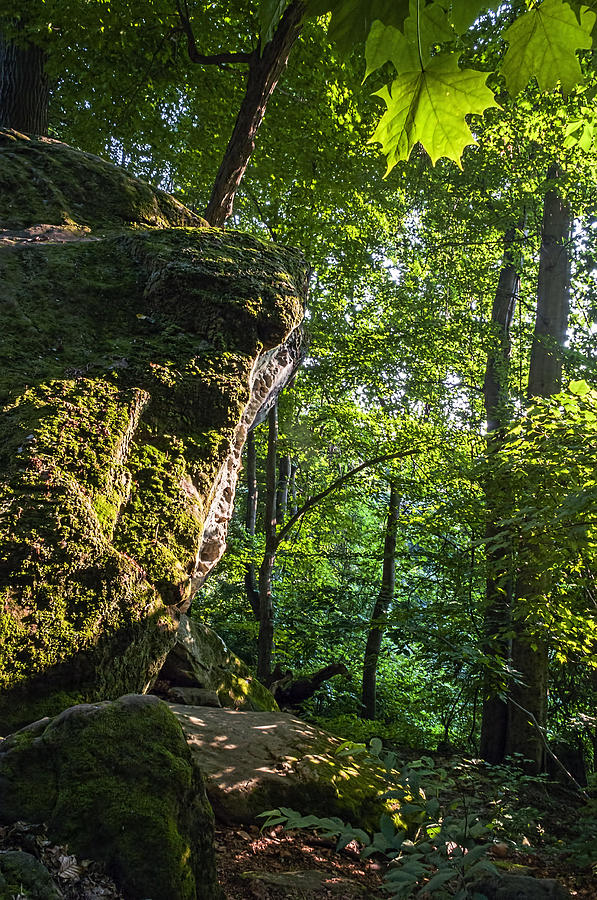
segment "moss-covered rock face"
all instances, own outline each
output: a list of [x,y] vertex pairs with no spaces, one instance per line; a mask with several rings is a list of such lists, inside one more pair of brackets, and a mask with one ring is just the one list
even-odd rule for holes
[[131,695],[110,703],[77,706],[15,734],[0,743],[0,824],[10,824],[18,820],[47,823],[50,839],[67,843],[76,854],[101,861],[130,900],[217,900],[221,895],[217,886],[213,848],[213,815],[205,794],[202,777],[191,756],[179,725],[165,704],[155,697]]
[[0,129],[0,229],[17,229],[44,224],[97,228],[131,224],[159,226],[199,226],[207,223],[163,191],[155,189],[101,158],[75,150],[60,142],[46,138],[30,138],[10,130]]
[[169,652],[163,667],[158,676],[161,681],[166,682],[172,687],[197,687],[216,694],[222,707],[260,711],[278,711],[278,706],[271,692],[255,678],[247,665],[228,649],[222,639],[206,625],[182,615],[180,619],[174,647]]
[[90,232],[42,231],[0,232],[0,552],[0,734],[84,700],[112,698],[129,691],[144,692],[156,676],[174,640],[177,624],[173,609],[182,608],[223,548],[243,441],[258,408],[291,372],[298,355],[298,340],[284,343],[300,322],[306,288],[306,266],[298,253],[275,247],[243,234],[199,227],[126,228],[124,222],[167,224],[196,221],[192,213],[107,163],[52,142],[35,141],[4,133],[0,140],[0,226],[25,229],[31,221],[85,225]]

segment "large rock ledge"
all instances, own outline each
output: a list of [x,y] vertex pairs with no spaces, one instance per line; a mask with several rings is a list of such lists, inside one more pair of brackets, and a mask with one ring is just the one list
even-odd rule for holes
[[148,690],[174,643],[178,616],[223,550],[243,444],[248,430],[295,369],[300,355],[300,327],[307,287],[307,268],[299,252],[271,245],[245,234],[211,229],[173,199],[133,179],[112,165],[59,144],[0,131],[0,281],[3,287],[0,320],[0,734],[76,703]]

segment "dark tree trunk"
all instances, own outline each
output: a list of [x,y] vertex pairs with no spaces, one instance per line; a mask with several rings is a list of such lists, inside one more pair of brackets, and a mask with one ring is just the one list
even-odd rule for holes
[[[511,345],[510,330],[520,288],[520,277],[515,264],[515,241],[520,228],[511,228],[504,236],[504,261],[492,307],[492,343],[488,351],[484,388],[484,401],[487,424],[487,450],[489,458],[499,451],[510,416],[509,370]],[[485,636],[484,652],[489,656],[507,662],[509,655],[509,642],[500,636],[509,622],[512,588],[511,553],[505,548],[496,549],[491,542],[497,537],[499,530],[498,522],[500,514],[508,500],[504,495],[508,485],[489,482],[485,488],[488,520],[486,525],[487,551],[487,568],[485,618],[484,628]],[[498,686],[493,678],[488,675],[484,678],[480,750],[480,756],[494,765],[503,761],[507,737],[508,715],[507,703],[497,695]]]
[[298,511],[298,507],[296,489],[296,481],[297,463],[291,463],[290,480],[290,498],[291,502],[290,507],[292,516],[296,515]]
[[381,587],[374,607],[365,650],[362,691],[362,718],[374,719],[376,714],[376,684],[378,661],[387,613],[395,591],[396,542],[400,503],[397,485],[392,481],[390,485],[390,493],[388,513],[384,542],[384,552]]
[[[537,308],[528,384],[528,397],[547,397],[561,390],[562,368],[562,354],[568,323],[570,287],[570,254],[569,250],[571,219],[569,207],[554,187],[545,196],[537,294]],[[542,771],[544,763],[545,747],[537,728],[546,726],[548,669],[548,646],[545,636],[534,633],[524,633],[524,624],[521,631],[512,641],[512,666],[522,675],[522,682],[512,685],[507,753],[520,753],[530,762],[526,767],[531,772]],[[517,581],[516,592],[518,597],[529,600],[548,593],[550,588],[548,577],[539,570],[535,561],[524,555],[525,547]],[[560,172],[554,165],[548,172],[548,178],[556,179]],[[537,725],[530,719],[529,712],[535,718]]]
[[268,102],[286,66],[290,52],[301,31],[304,5],[294,0],[284,13],[271,41],[264,47],[261,55],[258,49],[250,55],[246,91],[234,127],[215,180],[211,196],[204,215],[212,226],[222,226],[232,213],[235,195],[254,150],[256,134],[263,120]]
[[[245,525],[249,536],[254,537],[256,530],[256,522],[258,499],[256,449],[254,432],[250,431],[247,438],[246,449],[247,506],[246,511]],[[260,604],[255,565],[252,561],[245,568],[245,587],[248,601],[256,620],[260,619]]]
[[258,648],[257,678],[267,684],[271,678],[271,666],[273,651],[274,629],[274,609],[272,591],[272,577],[278,543],[276,513],[277,472],[278,407],[276,402],[268,414],[268,445],[266,471],[265,546],[264,558],[260,567],[258,581],[260,606]]
[[47,135],[49,92],[48,81],[44,70],[45,54],[40,48],[30,43],[16,44],[11,41],[5,41],[0,34],[0,125],[27,134]]

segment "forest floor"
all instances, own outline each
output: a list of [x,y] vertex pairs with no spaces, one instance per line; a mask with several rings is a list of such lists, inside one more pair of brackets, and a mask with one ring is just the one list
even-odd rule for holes
[[[247,829],[221,826],[216,829],[216,845],[219,879],[228,900],[323,900],[328,897],[346,900],[377,900],[389,896],[382,889],[383,864],[375,860],[361,861],[356,846],[335,853],[333,840],[325,840],[304,831],[283,832],[279,825],[262,833],[254,826]],[[556,878],[577,900],[597,900],[597,882],[587,867],[579,871],[574,862],[562,858],[555,861],[549,853],[532,850],[525,852],[512,850],[504,859],[500,847],[496,853],[490,852],[488,858],[505,871],[541,878]]]
[[[476,762],[436,757],[435,782],[430,782],[445,809],[458,812],[464,805],[469,816],[494,825],[486,837],[489,859],[502,871],[539,878],[554,878],[578,900],[597,900],[597,801],[584,802],[569,789],[544,779],[521,776],[506,768],[492,769]],[[381,885],[386,863],[379,857],[361,860],[356,842],[336,853],[334,840],[303,830],[285,832],[280,825],[260,830],[259,826],[231,826],[217,822],[215,840],[219,878],[227,900],[371,900],[388,898]],[[122,894],[98,864],[75,858],[66,847],[54,845],[40,826],[21,824],[0,827],[0,850],[23,849],[41,859],[67,900],[122,900]]]

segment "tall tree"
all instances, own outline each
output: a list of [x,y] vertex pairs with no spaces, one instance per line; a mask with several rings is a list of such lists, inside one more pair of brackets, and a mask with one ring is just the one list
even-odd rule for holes
[[384,540],[381,586],[373,610],[365,650],[362,687],[362,718],[372,719],[376,718],[376,692],[377,670],[383,634],[389,608],[394,596],[396,579],[396,548],[398,524],[400,512],[400,498],[397,482],[391,479],[388,512]]
[[[517,244],[523,222],[508,231],[504,237],[504,260],[492,306],[490,345],[488,352],[483,390],[487,429],[487,451],[490,458],[500,450],[509,421],[511,404],[509,374],[511,346],[510,330],[520,288],[519,259]],[[508,486],[490,477],[485,488],[488,520],[486,527],[488,573],[486,582],[485,615],[485,654],[499,664],[507,661],[509,654],[509,641],[503,637],[509,621],[513,586],[512,557],[511,547],[495,543],[501,531],[499,520],[504,508],[504,491],[508,492]],[[507,702],[497,693],[496,675],[495,671],[485,676],[483,710],[479,753],[483,759],[494,764],[502,762],[505,749],[508,720]]]
[[[548,397],[561,390],[563,349],[566,338],[570,300],[570,254],[571,214],[568,204],[562,197],[555,183],[561,175],[560,168],[553,164],[548,171],[548,180],[554,184],[545,195],[537,291],[537,306],[528,382],[528,398]],[[533,771],[541,771],[544,760],[544,742],[539,731],[547,725],[548,638],[542,629],[529,629],[526,625],[526,604],[532,600],[545,602],[550,590],[549,577],[543,571],[544,562],[538,554],[523,546],[516,586],[516,606],[513,612],[518,621],[516,637],[512,641],[511,664],[521,677],[512,685],[506,753],[521,753]]]
[[42,48],[24,39],[19,39],[17,27],[13,38],[5,38],[0,31],[0,125],[26,134],[47,135],[48,128],[49,83],[45,70],[45,53]]

